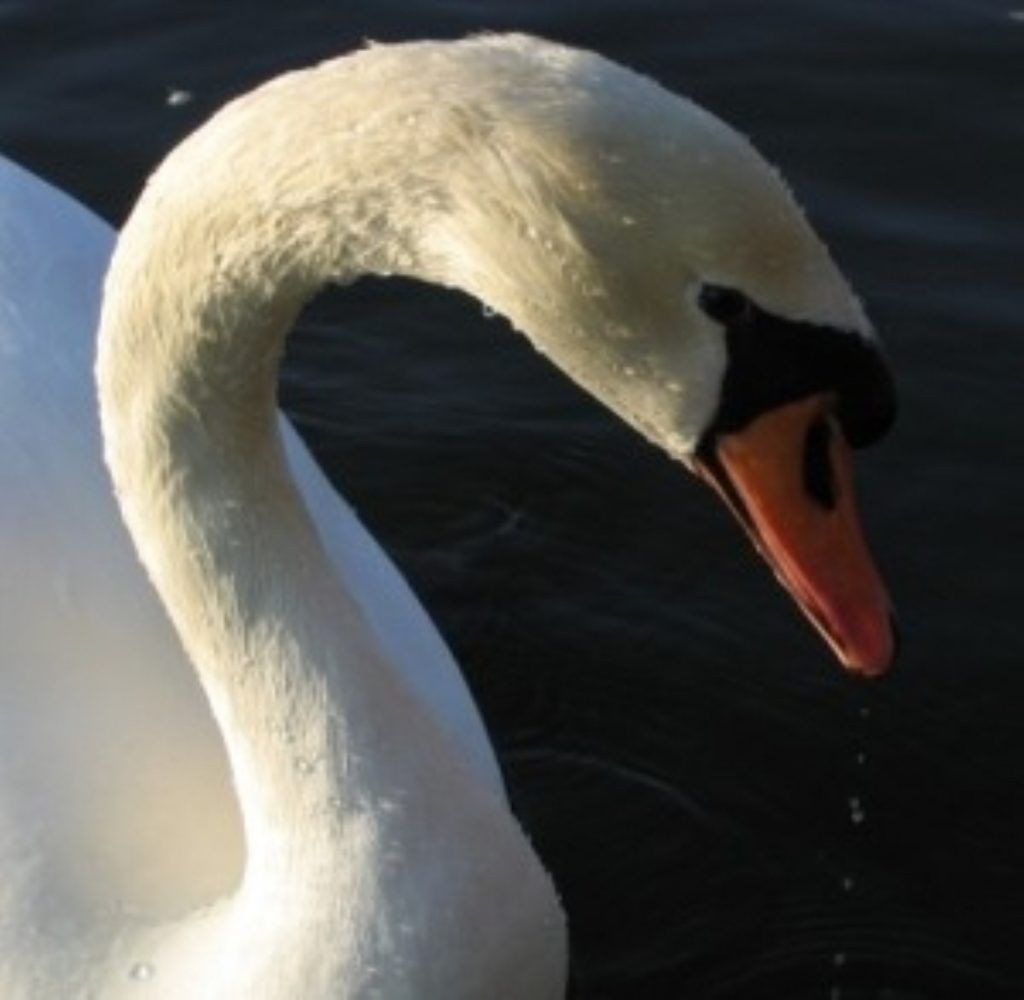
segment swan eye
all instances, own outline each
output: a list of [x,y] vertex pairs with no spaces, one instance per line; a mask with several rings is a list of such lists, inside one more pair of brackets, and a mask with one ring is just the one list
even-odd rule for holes
[[836,486],[830,456],[831,435],[833,431],[827,418],[821,417],[810,425],[805,438],[803,460],[803,478],[805,491],[826,510],[834,509],[836,502]]
[[734,289],[716,285],[702,285],[698,298],[698,303],[707,316],[727,327],[737,326],[750,321],[754,316],[754,305],[744,294]]

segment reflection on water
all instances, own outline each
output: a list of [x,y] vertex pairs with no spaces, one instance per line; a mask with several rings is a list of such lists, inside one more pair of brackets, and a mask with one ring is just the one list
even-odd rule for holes
[[[247,5],[246,14],[174,0],[128,6],[108,0],[77,6],[0,3],[1,147],[112,218],[121,218],[157,157],[222,101],[272,72],[323,57],[370,37],[383,39],[515,26],[601,49],[692,95],[741,127],[787,174],[864,298],[899,371],[904,411],[893,439],[858,466],[867,524],[902,615],[907,648],[901,669],[881,685],[857,685],[837,671],[709,494],[577,392],[473,302],[406,283],[371,282],[316,303],[293,346],[283,396],[334,477],[407,571],[464,663],[499,747],[518,812],[555,875],[571,915],[576,997],[859,998],[1018,997],[1024,994],[1024,887],[1018,788],[1024,757],[1018,718],[1024,657],[1020,628],[1024,429],[1019,401],[1022,232],[1024,12],[1004,3],[958,0],[754,3],[650,2],[438,3]],[[141,959],[132,976],[153,974]]]

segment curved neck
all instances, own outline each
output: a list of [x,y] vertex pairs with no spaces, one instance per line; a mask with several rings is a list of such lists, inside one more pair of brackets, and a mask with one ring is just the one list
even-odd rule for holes
[[[280,996],[319,995],[307,970],[350,995],[369,993],[360,976],[380,978],[382,996],[451,996],[496,982],[514,996],[561,996],[565,955],[564,927],[554,888],[502,799],[487,785],[378,649],[360,611],[335,574],[282,455],[273,401],[283,340],[301,306],[327,281],[348,281],[364,273],[401,273],[472,292],[525,328],[536,330],[545,284],[565,278],[535,258],[535,234],[517,213],[537,203],[520,190],[542,173],[471,133],[489,127],[486,115],[466,118],[460,103],[472,80],[448,79],[436,46],[425,45],[381,61],[377,49],[279,79],[228,107],[173,152],[150,181],[120,238],[109,269],[96,365],[105,453],[126,525],[201,680],[226,745],[246,836],[247,858],[242,888],[227,909],[240,932],[230,939],[241,963],[281,978]],[[415,49],[423,70],[437,73],[433,92],[409,66]],[[517,259],[536,279],[500,261],[518,239]],[[515,295],[521,288],[537,289],[537,299]],[[262,927],[266,949],[249,930]]]
[[[278,80],[229,107],[175,151],[153,177],[119,239],[107,280],[96,363],[105,453],[126,525],[201,680],[224,740],[237,790],[248,850],[243,885],[231,908],[245,933],[232,939],[240,963],[280,978],[282,996],[313,995],[318,981],[362,995],[361,975],[381,978],[386,995],[450,995],[463,988],[466,964],[520,995],[545,995],[537,983],[561,983],[565,943],[557,897],[504,802],[479,775],[382,654],[359,608],[337,577],[285,464],[274,406],[277,369],[284,338],[302,304],[325,282],[392,270],[453,284],[458,265],[425,252],[418,237],[431,231],[428,175],[444,182],[444,170],[418,171],[424,157],[449,156],[445,137],[407,134],[408,149],[368,141],[355,160],[349,147],[361,122],[359,101],[344,121],[355,82],[324,67]],[[435,920],[434,900],[443,890],[446,920]],[[327,116],[325,99],[342,110]]]
[[[305,852],[291,857],[280,835],[301,827],[300,850],[316,829],[320,838],[345,837],[347,820],[362,815],[379,796],[424,796],[472,780],[454,750],[381,655],[357,605],[337,579],[286,465],[275,420],[277,370],[285,336],[301,306],[327,281],[396,270],[429,272],[404,235],[419,228],[422,191],[406,159],[391,149],[346,170],[345,132],[319,136],[312,102],[323,84],[312,70],[271,85],[226,110],[175,152],[156,173],[119,240],[107,280],[97,368],[106,456],[125,519],[144,563],[199,673],[227,747],[245,825],[251,872],[272,873],[318,863]],[[285,99],[289,117],[275,118],[276,103]]]

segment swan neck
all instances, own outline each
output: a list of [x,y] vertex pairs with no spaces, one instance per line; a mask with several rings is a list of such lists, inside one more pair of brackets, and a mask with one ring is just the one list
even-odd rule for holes
[[[294,869],[318,864],[317,859],[281,850],[283,831],[318,829],[326,840],[350,838],[376,789],[422,783],[424,768],[462,765],[381,653],[358,607],[337,578],[286,464],[278,432],[275,403],[278,368],[285,338],[303,304],[327,281],[349,281],[363,273],[414,270],[403,234],[415,225],[409,203],[392,196],[388,214],[365,219],[367,199],[378,193],[384,169],[352,171],[344,149],[327,141],[313,151],[312,123],[289,118],[288,127],[268,136],[264,127],[279,94],[272,87],[226,110],[175,151],[156,173],[121,235],[107,279],[97,366],[105,453],[126,525],[202,681],[227,749],[242,811],[251,871],[296,884]],[[381,717],[404,734],[382,753]],[[293,93],[289,109],[309,103]],[[390,155],[391,175],[402,161]],[[392,176],[393,195],[404,187]]]

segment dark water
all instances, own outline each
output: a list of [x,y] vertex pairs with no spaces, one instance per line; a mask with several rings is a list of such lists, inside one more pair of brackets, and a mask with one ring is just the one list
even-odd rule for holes
[[[869,687],[843,677],[707,491],[584,398],[471,301],[409,284],[373,283],[319,301],[306,316],[285,376],[284,400],[328,468],[409,575],[463,662],[495,737],[519,813],[563,892],[573,931],[574,996],[823,1000],[1024,997],[1024,635],[1024,468],[1024,291],[1024,4],[970,0],[750,1],[593,0],[239,3],[0,0],[0,148],[117,223],[155,160],[226,98],[277,71],[341,52],[368,37],[383,40],[515,27],[598,49],[686,92],[741,127],[787,174],[869,306],[898,370],[905,408],[895,434],[859,464],[865,519],[903,617],[906,653],[898,673]],[[167,104],[173,88],[190,91],[191,103]]]

